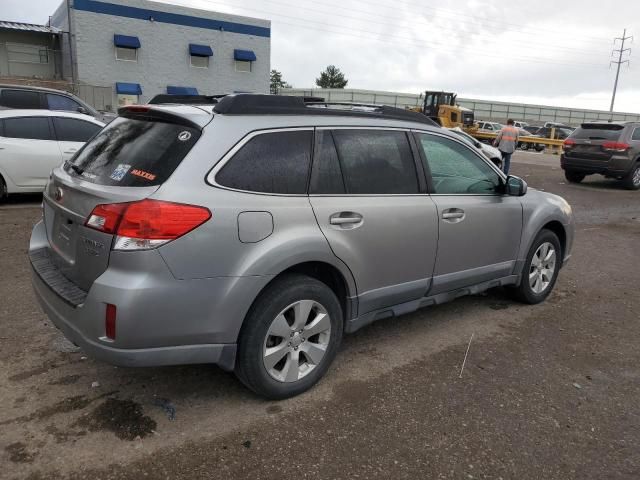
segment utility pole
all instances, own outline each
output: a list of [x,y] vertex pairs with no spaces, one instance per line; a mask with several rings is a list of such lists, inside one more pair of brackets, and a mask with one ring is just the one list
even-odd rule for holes
[[610,65],[615,63],[617,66],[615,80],[610,108],[610,112],[613,112],[614,105],[618,82],[620,70],[620,66],[625,63],[629,64],[629,59],[622,60],[624,52],[629,52],[632,50],[629,48],[624,49],[625,42],[630,39],[633,40],[632,36],[626,37],[626,29],[624,29],[622,37],[618,37],[614,39],[614,47],[618,39],[621,43],[620,49],[615,49],[611,52],[613,57],[618,52],[618,61],[610,61]]

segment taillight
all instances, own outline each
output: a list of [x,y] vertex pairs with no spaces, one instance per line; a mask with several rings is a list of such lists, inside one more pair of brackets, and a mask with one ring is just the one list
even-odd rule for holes
[[116,334],[116,318],[117,310],[115,305],[111,304],[106,304],[105,321],[105,336],[110,339],[114,341]]
[[563,143],[563,149],[566,150],[571,149],[576,144],[575,140],[568,138]]
[[96,206],[93,210],[86,222],[85,225],[89,227],[106,233],[113,234],[115,233],[122,217],[122,214],[129,204],[125,203],[118,204],[105,204]]
[[618,142],[607,142],[603,143],[602,148],[607,151],[624,152],[630,148],[630,145],[626,143]]
[[204,207],[147,199],[141,201],[128,203],[101,205],[96,206],[86,222],[86,226],[103,232],[117,235],[113,250],[141,250],[154,248],[169,242],[182,236],[201,225],[211,218],[211,212]]

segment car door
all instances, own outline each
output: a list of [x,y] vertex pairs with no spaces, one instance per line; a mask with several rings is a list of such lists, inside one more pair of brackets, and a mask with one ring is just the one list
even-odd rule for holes
[[422,168],[414,157],[408,132],[398,130],[346,128],[332,129],[316,129],[316,145],[309,192],[309,198],[319,225],[335,255],[344,262],[354,275],[358,292],[358,314],[362,315],[381,308],[423,297],[430,285],[437,245],[437,220],[435,204],[426,193]]
[[34,116],[32,117],[16,117],[4,118],[3,136],[0,140],[0,147],[2,155],[2,167],[14,184],[20,187],[32,187],[43,188],[48,180],[51,170],[61,164],[62,158],[57,143],[54,138],[48,117]]
[[88,121],[66,117],[53,117],[52,119],[60,153],[63,161],[66,161],[73,157],[82,146],[99,131],[102,129],[102,125]]
[[437,206],[439,231],[438,252],[433,275],[433,284],[430,294],[436,294],[512,275],[515,265],[522,231],[523,215],[522,205],[519,198],[500,194],[500,187],[503,177],[488,161],[458,140],[433,133],[417,133],[416,138],[430,179],[431,197]]

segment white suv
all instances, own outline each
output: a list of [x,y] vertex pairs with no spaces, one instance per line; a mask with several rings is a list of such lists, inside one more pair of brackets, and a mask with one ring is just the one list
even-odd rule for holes
[[67,112],[29,109],[30,110],[0,110],[0,201],[8,194],[42,192],[53,169],[72,157],[94,134],[101,130],[104,124],[84,114]]

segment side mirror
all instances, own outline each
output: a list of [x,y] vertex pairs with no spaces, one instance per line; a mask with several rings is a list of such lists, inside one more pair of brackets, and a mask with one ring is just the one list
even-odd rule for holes
[[81,106],[77,108],[77,111],[82,114],[87,114],[87,110],[83,107]]
[[528,187],[526,182],[522,179],[516,176],[509,175],[506,180],[505,189],[505,193],[510,196],[525,196]]

